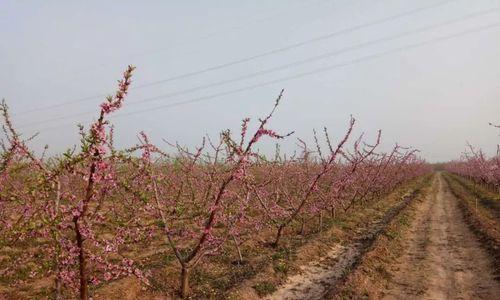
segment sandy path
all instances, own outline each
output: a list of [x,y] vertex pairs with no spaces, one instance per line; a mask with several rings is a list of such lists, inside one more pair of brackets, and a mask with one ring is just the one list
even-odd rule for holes
[[389,288],[386,292],[386,299],[500,299],[500,284],[494,280],[493,272],[490,259],[485,251],[480,246],[478,241],[463,220],[462,214],[457,205],[457,201],[451,193],[447,184],[439,173],[434,183],[434,193],[419,207],[416,218],[411,230],[404,242],[405,251],[397,265],[392,270],[393,278]]

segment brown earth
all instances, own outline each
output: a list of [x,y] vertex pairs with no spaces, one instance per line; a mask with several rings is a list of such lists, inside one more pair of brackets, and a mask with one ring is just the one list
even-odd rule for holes
[[[471,231],[466,223],[458,200],[452,193],[441,173],[436,173],[431,185],[405,210],[392,219],[378,237],[374,245],[366,254],[355,251],[354,255],[347,255],[350,250],[357,250],[356,243],[337,247],[326,253],[324,259],[312,262],[302,267],[302,272],[288,278],[286,283],[267,299],[500,299],[500,282],[495,280],[493,261],[491,256],[482,247],[476,235]],[[345,264],[345,256],[353,259],[362,254],[359,265]],[[342,275],[349,273],[343,282]]]
[[286,282],[276,291],[265,299],[272,300],[291,299],[319,299],[330,298],[332,293],[337,285],[341,283],[351,269],[355,268],[365,253],[369,251],[379,235],[386,230],[387,225],[420,193],[416,191],[412,191],[404,195],[397,204],[387,211],[381,219],[371,221],[367,229],[361,230],[357,237],[349,244],[345,246],[339,243],[332,246],[321,259],[313,261],[301,267],[301,272],[292,276],[288,277]]
[[491,259],[486,251],[482,249],[476,237],[464,222],[463,215],[458,206],[458,201],[452,194],[448,185],[439,173],[434,183],[437,187],[437,191],[433,197],[429,197],[417,209],[415,220],[403,241],[404,252],[396,264],[392,266],[390,280],[385,293],[384,299],[500,299],[500,283],[494,279],[494,272]]

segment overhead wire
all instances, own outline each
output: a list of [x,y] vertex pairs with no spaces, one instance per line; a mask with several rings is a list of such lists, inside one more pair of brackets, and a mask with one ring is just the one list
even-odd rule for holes
[[[232,83],[272,73],[278,71],[301,65],[319,60],[328,58],[345,53],[381,43],[390,41],[431,30],[466,20],[473,18],[475,18],[500,11],[500,7],[498,7],[476,12],[435,24],[421,27],[393,35],[384,37],[350,46],[329,52],[290,63],[240,76],[235,78],[214,82],[207,84],[169,93],[147,98],[141,100],[129,102],[127,106],[132,106],[142,104],[153,101],[162,100],[199,91]],[[58,120],[61,117],[56,117],[48,119],[31,122],[22,125],[23,127],[36,125]],[[89,111],[81,112],[75,115],[66,116],[67,119],[75,116],[79,116],[93,113],[95,111],[91,110]]]
[[[198,75],[244,63],[275,54],[287,51],[313,43],[321,41],[362,29],[392,21],[428,10],[436,8],[459,0],[445,0],[429,5],[405,11],[397,14],[371,21],[351,27],[339,30],[313,38],[287,45],[286,46],[274,49],[224,63],[212,66],[199,70],[177,75],[159,80],[145,83],[134,86],[131,90],[136,90],[158,85]],[[86,101],[104,97],[108,94],[102,93],[75,99],[56,104],[31,109],[12,114],[16,116],[57,108]]]
[[[224,96],[235,94],[254,89],[308,76],[317,74],[352,65],[386,56],[392,54],[441,42],[495,28],[500,27],[500,22],[478,27],[456,33],[436,38],[395,48],[381,52],[340,63],[335,64],[315,69],[314,70],[293,75],[240,88],[213,94],[167,104],[120,114],[110,117],[112,118],[117,118],[170,108],[204,101]],[[60,128],[60,125],[41,129],[39,132]],[[84,115],[85,114],[76,114],[71,116],[71,118]],[[67,119],[66,117],[58,119],[60,120]]]

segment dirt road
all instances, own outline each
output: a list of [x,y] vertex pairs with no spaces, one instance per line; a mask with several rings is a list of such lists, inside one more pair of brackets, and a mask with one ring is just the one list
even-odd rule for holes
[[487,253],[481,248],[476,238],[464,222],[461,212],[454,197],[451,193],[447,184],[439,173],[434,182],[433,192],[418,209],[416,218],[407,237],[404,242],[404,253],[391,271],[393,276],[389,287],[386,293],[385,299],[500,299],[500,284],[494,280],[490,259]]

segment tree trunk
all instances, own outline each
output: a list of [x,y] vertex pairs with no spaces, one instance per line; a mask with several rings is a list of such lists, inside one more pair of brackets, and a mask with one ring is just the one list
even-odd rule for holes
[[324,212],[320,211],[319,216],[319,229],[320,233],[322,231],[323,223],[323,213]]
[[243,260],[242,254],[240,248],[240,247],[237,240],[235,236],[233,234],[233,240],[238,253],[239,262],[240,264]]
[[186,298],[188,297],[190,292],[189,285],[189,268],[182,266],[181,273],[181,279],[180,277],[181,284],[180,288],[181,296],[182,298]]
[[[61,270],[60,255],[61,251],[57,233],[56,232],[55,238],[57,246],[56,247],[55,260],[56,268],[55,289],[54,294],[55,300],[61,300],[62,298],[61,294],[62,286],[60,274],[61,274]],[[59,210],[61,195],[61,182],[59,176],[57,179],[56,195],[55,204],[55,210],[57,215],[59,215]]]
[[302,237],[305,233],[305,219],[303,218],[301,218],[301,224],[300,235],[302,235]]
[[77,245],[79,249],[79,263],[80,285],[80,299],[83,300],[88,300],[89,296],[88,292],[88,288],[86,267],[86,263],[84,254],[83,243],[83,238],[80,232],[79,224],[78,223],[78,219],[74,220]]
[[278,247],[280,239],[281,238],[284,227],[284,225],[281,225],[278,229],[277,234],[275,240],[272,245],[273,245],[274,248]]
[[57,271],[57,272],[55,280],[55,285],[54,296],[55,300],[62,300],[61,292],[62,288],[61,279],[59,275],[60,273],[60,269],[58,264]]

